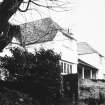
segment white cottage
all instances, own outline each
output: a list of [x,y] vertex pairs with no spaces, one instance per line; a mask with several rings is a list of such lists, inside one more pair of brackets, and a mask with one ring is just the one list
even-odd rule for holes
[[[77,51],[77,42],[76,40],[71,33],[69,33],[62,28],[50,18],[45,18],[40,20],[39,20],[23,24],[18,26],[20,28],[16,28],[19,29],[19,30],[17,34],[21,34],[19,38],[18,38],[20,42],[28,51],[33,52],[36,48],[37,50],[41,48],[47,49],[51,49],[55,52],[59,54],[61,54],[61,59],[60,63],[62,67],[62,74],[64,75],[72,73],[77,73],[77,64],[78,60]],[[17,32],[13,33],[16,34],[16,33]]]
[[89,45],[88,43],[84,42],[79,42],[78,45],[78,49],[79,61],[78,68],[78,72],[80,76],[81,79],[81,76],[84,80],[84,78],[89,79],[105,79],[105,57],[103,56]]

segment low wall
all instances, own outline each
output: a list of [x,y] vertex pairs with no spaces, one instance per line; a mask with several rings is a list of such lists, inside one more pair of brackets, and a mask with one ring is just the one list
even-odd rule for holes
[[79,100],[85,100],[90,98],[100,100],[101,99],[105,100],[105,80],[95,80],[83,79],[79,79],[78,82],[78,92]]

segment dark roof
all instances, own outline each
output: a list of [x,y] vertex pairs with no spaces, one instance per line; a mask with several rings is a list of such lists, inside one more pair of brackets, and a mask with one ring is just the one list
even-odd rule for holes
[[27,45],[33,44],[36,43],[40,43],[48,41],[52,41],[55,37],[57,33],[58,30],[64,34],[66,36],[70,38],[74,39],[73,37],[62,28],[55,22],[50,18],[46,18],[39,20],[31,22],[30,22],[23,24],[19,25],[20,29],[20,33],[21,35],[20,40],[22,44]]
[[101,56],[102,56],[99,52],[92,48],[88,43],[84,42],[80,42],[78,43],[77,44],[77,50],[79,55],[89,54],[96,53],[100,55]]

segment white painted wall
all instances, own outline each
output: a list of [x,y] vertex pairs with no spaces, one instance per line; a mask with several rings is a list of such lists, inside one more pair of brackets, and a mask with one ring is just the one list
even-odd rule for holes
[[73,69],[72,73],[75,74],[73,73],[77,73],[77,64],[73,64],[72,69]]
[[69,62],[73,63],[73,73],[77,73],[77,65],[78,61],[77,50],[77,44],[76,40],[72,39],[69,38],[65,36],[60,32],[59,31],[53,41],[46,42],[37,44],[35,44],[27,46],[28,51],[34,52],[33,51],[35,50],[33,49],[38,49],[42,48],[47,49],[51,49],[58,54],[61,54],[61,59]]

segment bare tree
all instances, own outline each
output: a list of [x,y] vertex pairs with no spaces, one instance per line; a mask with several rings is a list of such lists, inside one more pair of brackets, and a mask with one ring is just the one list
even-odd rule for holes
[[[30,5],[33,4],[37,6],[43,7],[54,10],[54,8],[60,8],[66,10],[67,10],[66,7],[67,4],[71,2],[67,2],[67,0],[62,1],[64,0],[2,0],[0,3],[0,51],[2,51],[11,41],[13,37],[12,35],[11,37],[10,27],[11,29],[11,24],[8,22],[9,20],[16,12],[18,10],[21,12],[26,12],[29,8],[30,10]],[[25,8],[22,8],[22,5],[25,5]]]

